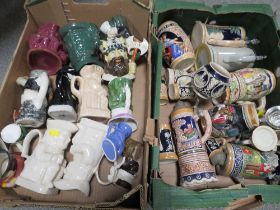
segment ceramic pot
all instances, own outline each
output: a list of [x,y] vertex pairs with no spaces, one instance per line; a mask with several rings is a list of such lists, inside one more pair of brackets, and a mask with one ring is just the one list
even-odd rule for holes
[[160,161],[169,163],[170,162],[176,162],[178,159],[173,141],[171,128],[169,124],[161,124],[160,127],[160,131],[159,135],[160,139]]
[[106,136],[103,141],[102,146],[103,151],[107,159],[112,162],[117,160],[120,156],[123,153],[126,139],[132,134],[132,129],[127,123],[121,122],[122,123],[114,124],[110,124],[109,127],[108,132]]
[[59,119],[74,122],[77,120],[77,115],[76,111],[78,102],[78,99],[72,94],[71,89],[71,79],[76,75],[78,74],[76,72],[73,68],[69,67],[64,67],[58,71],[56,77],[56,87],[52,101],[48,109],[48,115],[52,117],[54,119]]
[[60,33],[63,38],[65,45],[68,50],[71,63],[75,70],[79,72],[81,68],[85,65],[91,64],[95,64],[101,66],[102,66],[102,62],[99,59],[98,51],[100,38],[99,37],[99,33],[98,29],[95,24],[91,23],[83,22],[73,23],[64,26],[60,29]]
[[17,141],[22,141],[28,132],[28,129],[19,125],[13,123],[4,127],[1,132],[1,137],[4,142],[9,144],[19,142]]
[[174,69],[190,69],[194,64],[195,60],[194,51],[191,43],[189,38],[184,31],[176,22],[172,21],[166,21],[159,26],[157,33],[157,37],[160,39],[164,46],[163,59],[164,63],[166,67],[170,67]]
[[97,171],[101,160],[103,156],[102,145],[102,141],[106,134],[108,127],[107,125],[85,118],[82,118],[80,122],[77,125],[79,130],[73,138],[73,144],[70,149],[71,154],[73,154],[73,160],[69,162],[66,168],[65,167],[63,178],[57,179],[54,183],[55,187],[61,190],[79,190],[88,196],[90,191],[90,185],[89,183],[92,177]]
[[185,70],[175,70],[168,68],[166,71],[165,76],[167,81],[168,87],[168,95],[171,101],[172,100],[194,100],[196,97],[195,93],[192,88],[193,74],[189,73]]
[[38,29],[36,33],[31,35],[29,39],[29,49],[27,53],[27,60],[29,65],[31,69],[37,69],[46,70],[49,75],[55,75],[58,70],[69,61],[67,49],[65,48],[62,40],[59,33],[59,26],[55,24],[49,23],[43,25]]
[[216,167],[217,169],[217,173],[228,176],[236,177],[241,178],[257,178],[262,179],[266,178],[271,175],[278,165],[278,156],[273,152],[260,152],[252,148],[245,146],[235,144],[231,144],[227,143],[224,148],[224,152],[226,156],[226,160],[224,164],[220,167]]
[[211,62],[211,63],[201,67],[194,75],[193,78],[193,89],[199,97],[203,98],[204,99],[214,99],[218,98],[224,94],[228,85],[229,85],[229,81],[230,75],[228,71],[218,64],[213,62]]
[[108,94],[109,105],[109,109],[110,107],[112,113],[112,117],[109,121],[110,123],[125,122],[129,124],[134,132],[137,128],[137,123],[132,114],[131,106],[132,100],[131,102],[132,92],[132,80],[124,77],[117,77],[109,82],[108,84],[108,88],[109,96]]
[[49,85],[49,79],[46,71],[40,70],[32,70],[29,77],[27,80],[21,76],[17,80],[17,84],[23,86],[24,90],[21,96],[21,106],[19,112],[19,116],[16,123],[24,127],[34,127],[36,128],[41,126],[45,123],[46,119],[46,115],[47,101],[46,97]]
[[220,47],[207,45],[203,44],[196,51],[196,67],[197,69],[204,65],[211,63],[209,62],[214,62],[220,65],[229,71],[233,71],[238,70],[244,68],[250,68],[254,66],[254,62],[258,60],[262,60],[266,58],[266,56],[257,56],[253,50],[245,47],[241,48]]
[[[94,65],[86,65],[81,69],[80,74],[82,76],[74,76],[71,82],[71,90],[74,95],[78,98],[79,103],[78,120],[85,117],[103,121],[110,118],[110,112],[108,108],[107,89],[101,85],[101,77],[104,71],[100,66]],[[80,84],[78,90],[75,85],[76,83]]]
[[242,69],[231,73],[230,78],[229,86],[227,87],[225,99],[224,103],[228,103],[231,104],[238,101],[250,101],[259,99],[271,93],[274,89],[276,85],[276,79],[274,75],[271,71],[265,69],[257,68],[248,68]]
[[245,47],[246,45],[246,32],[244,28],[239,26],[222,26],[205,24],[200,21],[196,21],[192,31],[191,38],[191,39],[194,49],[196,49],[202,44],[216,45],[220,46],[231,47]]
[[[259,126],[259,120],[257,111],[254,103],[248,102],[238,105],[216,106],[208,111],[212,121],[212,136],[218,138],[222,137],[223,138],[236,137],[240,136],[243,132],[250,131]],[[201,122],[204,129],[206,129],[206,123],[202,120]]]
[[181,185],[188,187],[188,186],[204,184],[208,182],[216,181],[216,176],[214,167],[210,163],[205,147],[205,142],[211,133],[211,122],[209,114],[206,110],[203,111],[203,115],[208,123],[207,129],[204,135],[201,138],[199,129],[195,120],[196,117],[193,108],[189,104],[185,103],[177,103],[171,115],[171,121],[173,130],[174,130],[180,169]]
[[[44,135],[39,130],[35,129],[30,131],[27,135],[24,140],[23,145],[22,157],[25,157],[24,168],[22,172],[16,181],[16,184],[23,187],[35,192],[43,194],[55,194],[59,191],[54,188],[53,182],[56,180],[61,178],[63,174],[63,171],[66,165],[66,161],[64,158],[64,151],[67,147],[71,139],[69,138],[79,129],[72,123],[67,121],[59,120],[47,120],[47,129]],[[39,141],[31,155],[29,155],[29,151],[31,142],[36,136],[39,136]]]

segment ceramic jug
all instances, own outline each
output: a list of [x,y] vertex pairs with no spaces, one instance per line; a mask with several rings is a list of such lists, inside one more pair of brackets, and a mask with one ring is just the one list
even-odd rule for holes
[[178,102],[175,107],[171,115],[171,122],[175,135],[180,172],[181,182],[180,180],[181,185],[186,187],[198,185],[203,184],[210,182],[216,181],[216,176],[215,169],[210,163],[206,150],[205,146],[205,142],[211,133],[211,122],[210,117],[207,111],[205,110],[202,111],[204,117],[208,123],[206,131],[202,137],[200,134],[200,132],[196,122],[197,117],[195,113],[193,108],[187,103]]
[[166,67],[170,67],[174,69],[187,69],[191,68],[194,64],[195,59],[194,55],[194,51],[191,43],[189,38],[182,28],[175,22],[173,21],[166,21],[160,25],[157,32],[157,36],[163,44],[164,45],[163,60]]
[[[218,105],[208,111],[212,121],[212,136],[217,138],[221,138],[238,137],[244,132],[251,131],[255,128],[259,126],[259,119],[255,103],[249,102],[237,105],[232,105],[234,104],[224,106]],[[206,124],[202,119],[202,127],[206,129]]]
[[193,74],[188,72],[187,70],[183,70],[173,69],[168,68],[165,72],[165,75],[168,86],[168,95],[171,101],[172,100],[194,100],[196,97],[195,93],[193,90],[192,86],[193,78]]
[[49,75],[55,75],[58,70],[64,65],[66,65],[69,61],[67,49],[65,47],[59,33],[59,26],[50,22],[39,27],[38,31],[30,36],[29,41],[29,49],[27,53],[27,57],[28,63],[31,69],[39,69],[46,70]]
[[[58,190],[54,188],[53,182],[61,178],[63,174],[63,171],[66,165],[66,161],[64,158],[64,151],[67,147],[71,139],[72,134],[76,132],[79,129],[74,124],[68,121],[58,120],[50,120],[50,118],[47,122],[47,129],[43,136],[42,132],[36,129],[30,131],[27,135],[24,140],[23,145],[22,157],[25,157],[24,168],[22,172],[16,181],[16,184],[23,187],[41,194],[54,194],[58,192]],[[31,142],[36,136],[39,136],[39,140],[37,145],[31,155],[29,155],[29,151]]]
[[24,90],[21,96],[21,106],[19,112],[19,116],[15,123],[19,124],[25,127],[34,127],[36,128],[41,126],[45,123],[46,119],[46,115],[47,101],[46,97],[49,85],[49,79],[46,71],[40,70],[32,70],[29,77],[27,80],[23,77],[19,77],[17,80],[17,84],[23,86]]
[[111,80],[108,84],[108,88],[109,96],[108,94],[109,106],[112,114],[112,118],[108,121],[112,123],[123,122],[127,122],[134,132],[137,128],[137,122],[132,113],[132,80],[128,78],[124,77],[118,77]]
[[76,111],[78,103],[78,101],[77,97],[72,94],[71,89],[71,79],[76,75],[77,75],[76,71],[71,67],[69,67],[65,66],[57,72],[56,77],[56,87],[52,101],[48,109],[48,115],[55,119],[67,120],[68,121],[75,122],[77,119],[77,115]]
[[[82,76],[74,76],[71,82],[71,90],[73,94],[77,97],[79,101],[79,105],[78,118],[80,119],[86,117],[102,121],[106,120],[110,118],[110,112],[108,108],[107,89],[101,85],[101,77],[104,71],[100,66],[94,65],[86,65],[81,69],[80,74]],[[79,83],[79,89],[76,88],[75,83]]]
[[100,38],[98,29],[94,23],[80,22],[76,23],[71,23],[64,26],[60,29],[60,33],[64,41],[65,45],[68,50],[71,63],[75,70],[79,72],[81,68],[85,65],[91,64],[95,64],[101,66],[103,65],[99,58],[98,51]]
[[218,154],[222,154],[220,161],[216,167],[218,175],[219,174],[239,178],[249,178],[264,179],[272,175],[278,165],[278,156],[273,152],[260,152],[250,147],[234,144],[227,143],[227,144],[223,146],[223,150]]
[[98,169],[101,160],[103,156],[102,145],[102,141],[106,134],[108,127],[107,125],[85,118],[82,118],[80,123],[77,124],[79,130],[73,138],[72,140],[73,144],[70,149],[71,154],[73,154],[73,161],[69,162],[66,168],[65,167],[63,178],[59,179],[54,182],[55,187],[61,190],[79,190],[88,196],[90,192],[90,186],[89,182]]
[[214,62],[222,66],[230,72],[244,68],[250,68],[254,66],[255,61],[260,60],[262,60],[266,58],[266,56],[257,56],[254,51],[250,48],[245,47],[241,48],[225,47],[212,46],[210,45],[202,44],[196,51],[196,67],[197,69],[204,65],[205,65],[211,62]]
[[192,31],[191,38],[191,39],[194,49],[196,49],[202,44],[206,44],[219,46],[230,47],[244,47],[248,44],[259,44],[258,40],[255,39],[251,40],[247,40],[245,27],[244,28],[240,26],[223,26],[217,25],[205,24],[200,21],[196,21]]
[[251,101],[260,99],[269,94],[275,89],[276,83],[276,79],[274,74],[270,71],[265,69],[259,68],[246,68],[231,73],[230,77],[230,81],[226,91],[224,103],[228,103],[231,104],[238,101]]

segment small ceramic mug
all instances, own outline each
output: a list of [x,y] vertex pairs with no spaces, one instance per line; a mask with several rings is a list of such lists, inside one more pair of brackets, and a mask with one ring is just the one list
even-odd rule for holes
[[230,76],[229,72],[224,68],[218,64],[213,62],[209,62],[211,63],[201,67],[194,75],[193,84],[194,90],[198,96],[204,99],[215,99],[221,96],[225,93],[226,89],[226,88],[229,84],[229,80]]
[[240,69],[245,68],[249,68],[254,66],[254,62],[258,60],[262,60],[266,58],[266,56],[257,56],[253,50],[249,48],[243,47],[243,48],[221,47],[208,45],[206,44],[202,44],[196,51],[196,67],[197,69],[204,65],[209,64],[207,63],[213,62],[217,63],[222,66],[229,71],[239,70]]

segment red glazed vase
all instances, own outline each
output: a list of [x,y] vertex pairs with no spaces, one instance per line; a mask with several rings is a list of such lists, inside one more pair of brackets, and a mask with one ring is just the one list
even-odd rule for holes
[[58,70],[62,68],[63,65],[67,64],[69,62],[67,49],[65,48],[62,40],[59,33],[59,26],[55,24],[50,23],[43,25],[39,28],[37,32],[31,35],[29,39],[29,50],[27,56],[28,63],[31,69],[31,70],[36,69],[44,70],[48,71],[48,75],[55,75]]

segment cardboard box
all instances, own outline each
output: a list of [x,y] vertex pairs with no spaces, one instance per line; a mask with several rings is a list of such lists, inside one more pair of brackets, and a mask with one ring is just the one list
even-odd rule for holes
[[[279,31],[270,5],[238,4],[234,4],[216,5],[212,7],[207,6],[201,3],[189,2],[178,0],[153,0],[152,24],[151,28],[152,36],[151,40],[152,46],[152,101],[152,115],[157,124],[169,122],[169,117],[174,103],[160,107],[160,92],[162,61],[162,54],[163,46],[156,36],[157,27],[165,21],[172,20],[176,22],[190,35],[192,31],[195,21],[199,20],[203,22],[215,20],[218,25],[237,25],[245,27],[250,38],[258,38],[261,43],[254,48],[258,54],[268,55],[267,59],[255,63],[256,67],[265,68],[274,71],[277,78],[277,85],[274,91],[267,98],[267,108],[280,104],[279,98],[280,94],[279,71],[280,64]],[[219,177],[219,183],[215,186],[210,185],[205,187],[214,187],[217,189],[209,189],[200,191],[196,191],[178,186],[178,180],[177,173],[178,167],[176,164],[166,165],[161,165],[159,159],[159,147],[156,143],[151,149],[150,159],[151,159],[150,171],[153,176],[150,183],[151,190],[150,201],[154,209],[171,209],[225,207],[230,205],[234,208],[245,206],[249,203],[254,202],[260,204],[260,199],[257,199],[256,195],[260,195],[264,203],[279,203],[280,185],[264,185],[263,182],[259,182],[248,180],[246,187],[233,187],[220,189],[222,181],[224,187],[236,184],[231,179],[224,177]],[[234,200],[238,200],[241,199],[239,203],[230,203]],[[158,133],[155,137],[155,142],[157,141]]]
[[[96,3],[81,3],[71,0],[60,0],[34,1],[26,1],[27,21],[1,88],[0,97],[1,102],[0,107],[1,112],[0,129],[13,121],[13,111],[20,108],[20,100],[22,88],[17,86],[15,82],[18,76],[22,76],[29,75],[30,70],[27,63],[28,37],[36,31],[39,26],[45,23],[55,23],[62,26],[68,23],[86,21],[96,23],[99,27],[101,23],[115,15],[122,15],[127,18],[131,31],[138,39],[148,38],[149,14],[149,1],[145,0],[137,2],[132,1],[114,0],[96,1]],[[141,167],[140,167],[134,188],[129,192],[118,186],[110,185],[107,186],[99,185],[95,177],[91,180],[91,192],[89,198],[78,191],[62,191],[57,195],[43,195],[35,193],[21,187],[17,187],[13,189],[0,189],[0,198],[1,206],[42,206],[86,208],[118,208],[122,207],[131,208],[140,208],[145,209],[147,194],[148,144],[147,142],[153,134],[153,121],[148,119],[150,115],[150,70],[149,69],[148,55],[139,62],[136,72],[136,78],[134,82],[132,100],[133,108],[133,112],[138,122],[138,130],[133,134],[132,138],[141,144],[141,154],[138,160]],[[100,177],[106,178],[111,165],[108,161],[104,159],[101,164],[100,171]],[[72,159],[68,149],[66,154],[67,160]],[[146,126],[148,124],[147,135],[145,135]]]

